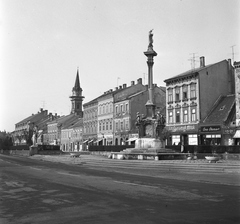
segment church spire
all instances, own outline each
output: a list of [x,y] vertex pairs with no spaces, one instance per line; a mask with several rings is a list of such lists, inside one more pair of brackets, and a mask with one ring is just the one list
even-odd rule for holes
[[80,86],[79,76],[79,72],[77,68],[77,73],[74,87],[72,89],[72,96],[70,96],[71,102],[72,100],[72,105],[71,114],[73,114],[73,113],[82,117],[83,115],[82,107],[82,103],[84,96],[82,96],[82,88]]
[[79,71],[77,68],[77,73],[74,88],[73,86],[73,91],[82,91],[81,87],[80,86],[79,75]]

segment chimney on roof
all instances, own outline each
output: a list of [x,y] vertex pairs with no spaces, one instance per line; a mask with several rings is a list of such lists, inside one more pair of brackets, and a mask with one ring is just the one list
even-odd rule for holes
[[127,84],[123,84],[123,88],[126,88],[127,86]]
[[201,57],[200,58],[200,68],[206,67],[205,66],[205,57],[203,56]]
[[231,69],[232,63],[231,64],[231,59],[228,59],[228,63],[229,69]]
[[139,78],[137,81],[138,84],[142,84],[142,78]]
[[118,87],[115,87],[115,90],[118,90]]
[[119,89],[122,89],[122,86],[119,86]]
[[133,81],[131,81],[131,86],[135,85],[135,82]]

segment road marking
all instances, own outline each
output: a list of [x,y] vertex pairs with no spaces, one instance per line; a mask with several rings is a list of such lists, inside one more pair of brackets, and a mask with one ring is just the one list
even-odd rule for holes
[[115,181],[113,182],[118,183],[130,185],[138,186],[142,187],[155,188],[155,189],[158,188],[157,186],[145,185],[133,183],[120,181]]

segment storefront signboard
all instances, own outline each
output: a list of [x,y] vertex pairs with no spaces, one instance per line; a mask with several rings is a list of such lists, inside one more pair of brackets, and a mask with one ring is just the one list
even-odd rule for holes
[[138,138],[138,134],[136,133],[132,134],[134,133],[130,134],[129,133],[129,138]]
[[186,132],[197,131],[197,125],[183,125],[179,126],[168,126],[166,127],[169,131],[174,132]]
[[235,134],[235,129],[224,129],[223,132],[223,134],[233,134],[231,135]]
[[204,133],[210,133],[221,132],[221,126],[204,126],[202,127],[201,128],[201,132]]

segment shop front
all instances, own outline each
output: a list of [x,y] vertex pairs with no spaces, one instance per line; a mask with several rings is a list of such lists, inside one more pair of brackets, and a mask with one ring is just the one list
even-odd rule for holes
[[236,145],[236,143],[234,137],[236,131],[235,128],[224,128],[222,129],[223,145]]
[[198,145],[198,125],[196,124],[192,124],[190,125],[186,125],[170,126],[166,126],[167,130],[171,133],[170,137],[167,140],[167,145]]
[[220,125],[212,125],[210,126],[201,126],[200,129],[199,133],[200,135],[200,144],[205,145],[221,145],[222,143],[222,129]]
[[235,132],[234,137],[233,135],[234,145],[240,145],[240,129],[237,129]]

